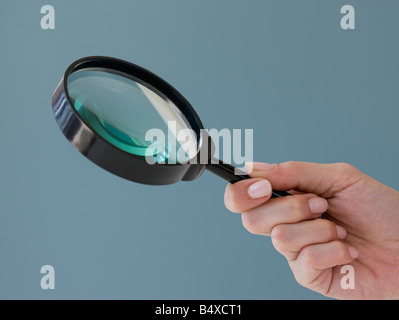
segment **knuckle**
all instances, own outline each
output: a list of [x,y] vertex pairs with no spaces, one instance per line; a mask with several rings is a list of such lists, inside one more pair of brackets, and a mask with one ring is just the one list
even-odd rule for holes
[[245,229],[251,233],[253,234],[257,234],[260,233],[259,228],[258,222],[256,216],[253,212],[249,211],[245,211],[241,213],[241,215],[242,223]]
[[338,163],[332,164],[335,165],[336,176],[336,180],[340,182],[336,184],[336,188],[339,189],[343,187],[341,186],[346,186],[349,184],[353,184],[359,181],[366,176],[365,175],[365,174],[352,165],[347,163],[344,163],[340,162],[342,163]]
[[329,220],[320,220],[320,222],[324,224],[324,233],[326,238],[329,239],[334,239],[337,237],[337,233],[336,224],[333,222]]
[[357,170],[354,166],[348,163],[342,162],[338,163],[336,163],[338,170],[343,173],[351,173]]
[[338,261],[344,261],[348,260],[348,256],[349,256],[347,245],[340,241],[335,241],[336,251],[336,256]]
[[224,200],[225,206],[229,211],[237,213],[240,212],[239,208],[239,204],[236,199],[237,199],[233,190],[232,186],[229,184],[226,188],[224,196]]
[[284,169],[290,169],[288,168],[294,169],[298,168],[300,166],[300,162],[296,161],[285,161],[287,162],[283,162],[279,164],[276,164]]
[[301,221],[311,215],[307,213],[310,210],[305,210],[304,207],[303,203],[304,201],[304,197],[298,196],[291,196],[293,197],[288,197],[290,198],[288,203],[289,207],[289,211],[292,221]]
[[273,244],[278,251],[288,248],[292,240],[291,234],[288,229],[287,225],[285,225],[281,224],[274,227],[271,232],[271,237]]
[[239,213],[240,211],[238,209],[238,204],[234,197],[230,197],[229,199],[225,199],[225,205],[228,210],[235,213]]
[[316,264],[317,258],[317,257],[314,251],[311,247],[305,247],[301,252],[301,261],[304,267],[308,269],[311,269]]

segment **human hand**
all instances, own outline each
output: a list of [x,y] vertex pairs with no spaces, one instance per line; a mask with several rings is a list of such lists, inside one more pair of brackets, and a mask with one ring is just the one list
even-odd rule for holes
[[[241,212],[243,225],[251,233],[271,236],[274,247],[285,256],[298,282],[303,286],[327,296],[340,299],[399,299],[399,193],[363,173],[352,166],[344,163],[324,164],[297,162],[286,162],[278,164],[253,163],[252,178],[228,185],[225,194],[225,205],[231,212]],[[355,288],[344,290],[341,286],[341,265],[352,265],[355,275]],[[286,190],[294,194],[286,197],[270,199],[272,187],[277,190]],[[323,214],[323,219],[318,219]]]

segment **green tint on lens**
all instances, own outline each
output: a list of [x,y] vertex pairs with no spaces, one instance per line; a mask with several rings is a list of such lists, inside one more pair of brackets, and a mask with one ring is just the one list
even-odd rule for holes
[[[173,121],[178,132],[183,129],[191,129],[187,120],[171,101],[149,85],[133,77],[105,69],[85,69],[72,73],[67,80],[68,92],[75,109],[84,121],[103,138],[116,147],[129,153],[139,156],[147,156],[149,151],[154,150],[153,154],[157,163],[178,163],[176,152],[171,152],[171,148],[179,149],[180,145],[175,136],[170,137],[171,132],[168,128],[168,123]],[[166,141],[146,140],[146,133],[152,129],[160,129],[164,134]],[[195,135],[190,135],[188,140],[183,143],[189,148],[197,149],[197,140]],[[164,145],[160,153],[159,145]]]

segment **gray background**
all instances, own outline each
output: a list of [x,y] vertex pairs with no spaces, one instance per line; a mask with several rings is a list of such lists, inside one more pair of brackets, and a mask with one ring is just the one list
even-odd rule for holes
[[[117,298],[156,299],[318,299],[323,297],[297,284],[284,258],[273,249],[269,238],[251,235],[242,227],[239,215],[230,213],[224,208],[223,197],[225,182],[207,172],[199,180],[162,187],[145,186],[126,181],[100,169],[82,156],[68,143],[55,123],[51,110],[51,96],[67,66],[75,60],[88,55],[108,55],[131,61],[156,73],[176,87],[194,106],[207,128],[254,128],[255,156],[256,161],[276,162],[295,160],[322,162],[347,161],[391,187],[398,189],[398,61],[399,1],[334,1],[303,0],[243,1],[234,0],[48,1],[4,1],[0,3],[0,261],[0,299]],[[356,30],[345,31],[340,28],[340,7],[349,3],[356,8]],[[54,265],[56,274],[56,289],[44,291],[40,286],[40,267],[46,264]],[[55,6],[56,29],[44,31],[40,27],[40,7],[46,4]]]

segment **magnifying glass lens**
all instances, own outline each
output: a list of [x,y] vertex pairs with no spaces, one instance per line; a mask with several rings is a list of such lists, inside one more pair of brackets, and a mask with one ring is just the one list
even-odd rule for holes
[[[139,156],[145,156],[152,155],[155,162],[160,163],[178,163],[178,151],[183,144],[177,140],[177,135],[182,129],[186,129],[184,145],[186,149],[185,157],[189,151],[197,150],[198,145],[196,136],[190,125],[185,117],[172,101],[156,89],[141,80],[118,71],[101,68],[93,68],[79,70],[70,74],[67,80],[67,86],[69,94],[75,109],[83,120],[104,139],[116,147],[129,153]],[[158,133],[163,133],[163,138]]]

